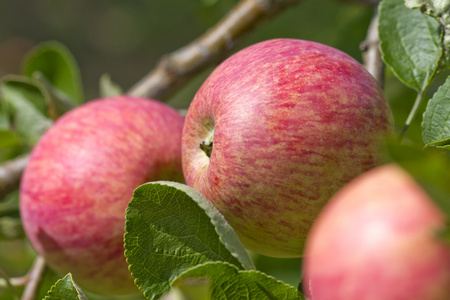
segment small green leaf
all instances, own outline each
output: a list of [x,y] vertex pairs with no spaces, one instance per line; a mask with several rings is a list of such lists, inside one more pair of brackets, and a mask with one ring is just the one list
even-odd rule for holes
[[43,43],[34,48],[27,58],[24,64],[24,74],[29,77],[33,77],[36,72],[41,72],[52,85],[78,104],[83,102],[82,84],[79,69],[75,59],[69,50],[59,42],[52,41]]
[[109,74],[105,74],[101,76],[100,81],[100,96],[103,97],[109,97],[121,95],[123,94],[123,90],[122,89],[119,85],[112,81],[112,80]]
[[423,116],[422,129],[422,137],[425,144],[428,145],[441,146],[450,145],[450,75],[443,85],[439,87],[439,88],[428,103]]
[[440,25],[435,19],[429,16],[422,14],[419,10],[411,9],[405,6],[404,0],[385,0],[381,2],[379,10],[379,29],[380,47],[382,54],[383,61],[389,66],[397,77],[406,85],[419,91],[423,91],[430,83],[437,69],[443,50],[441,45],[440,30]]
[[57,281],[51,288],[48,292],[44,299],[47,300],[86,300],[88,299],[82,291],[73,280],[72,275],[69,273],[63,278]]
[[52,124],[52,120],[46,117],[47,113],[47,107],[45,98],[48,96],[42,86],[34,80],[25,77],[13,76],[7,76],[2,80],[0,88],[3,95],[3,99],[9,110],[7,113],[11,116],[12,124],[12,129],[23,142],[29,145],[33,145],[38,141],[40,137]]
[[256,270],[239,270],[236,266],[223,262],[210,262],[191,268],[180,275],[177,279],[172,282],[172,286],[176,288],[182,289],[191,284],[193,279],[198,279],[193,283],[198,284],[198,280],[202,279],[205,285],[209,286],[209,299],[257,300],[285,300],[304,299],[303,295],[294,287],[277,280],[276,279]]
[[254,269],[253,263],[233,230],[213,205],[197,191],[185,185],[178,183],[161,181],[144,184],[136,189],[127,209],[126,219],[125,252],[132,274],[136,279],[136,284],[148,299],[156,299],[170,290],[170,282],[184,271],[199,264],[214,261],[224,261],[235,265],[241,269],[245,268]]

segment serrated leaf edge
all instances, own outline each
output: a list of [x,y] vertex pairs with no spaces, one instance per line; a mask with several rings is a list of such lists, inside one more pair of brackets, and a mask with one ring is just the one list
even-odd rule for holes
[[[426,77],[423,83],[418,82],[416,76],[412,76],[416,86],[412,86],[410,83],[405,81],[404,79],[395,68],[391,66],[390,62],[385,58],[388,56],[383,49],[384,49],[383,44],[387,43],[384,39],[380,39],[380,43],[379,47],[383,62],[388,65],[393,74],[404,84],[420,93],[420,90],[424,91],[426,87],[430,84],[430,82],[438,70],[440,62],[444,54],[444,50],[441,44],[441,52],[438,60],[435,62],[436,64],[431,72],[426,72]],[[378,10],[381,12],[384,8],[386,1],[381,1]],[[377,17],[378,19],[378,28],[382,23],[380,16],[382,15],[379,13]],[[424,16],[429,17],[434,20],[436,19],[432,17],[424,15]],[[412,9],[410,8],[405,5],[405,8]]]
[[56,281],[51,287],[47,294],[44,298],[44,300],[50,298],[50,293],[52,293],[59,283],[69,278],[75,289],[77,291],[78,297],[79,300],[86,300],[88,299],[81,290],[80,288],[73,280],[72,274],[69,271],[69,273],[64,276],[64,277]]
[[227,262],[205,262],[194,267],[187,269],[183,272],[175,279],[170,283],[171,287],[176,285],[176,281],[186,273],[195,269],[200,268],[206,265],[227,265],[235,270],[237,274],[242,273],[252,273],[262,275],[268,278],[269,279],[274,280],[276,283],[281,284],[286,287],[286,288],[291,289],[301,295],[299,299],[299,300],[303,300],[304,298],[297,288],[280,280],[279,280],[274,277],[263,272],[255,269],[253,270],[240,270],[234,265]]
[[[435,97],[441,93],[443,89],[449,89],[450,91],[450,76],[448,76],[446,80],[437,90],[433,95],[431,99],[427,102],[427,107],[424,112],[422,118],[421,126],[422,130],[422,134],[425,132],[424,127],[426,124],[427,117],[429,114],[433,115],[435,112],[435,110],[429,112],[429,108],[434,105],[435,102],[438,101]],[[432,146],[441,147],[446,145],[442,145],[442,144],[450,139],[450,136],[436,141],[426,143],[424,147],[434,147]],[[430,116],[431,119],[433,117],[431,116]],[[423,140],[423,135],[422,138]]]

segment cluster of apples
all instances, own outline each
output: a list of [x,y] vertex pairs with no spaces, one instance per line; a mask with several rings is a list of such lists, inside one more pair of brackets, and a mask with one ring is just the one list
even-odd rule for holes
[[202,85],[192,102],[185,118],[172,108],[154,100],[124,96],[93,100],[63,115],[36,145],[22,179],[20,205],[24,227],[32,244],[54,270],[62,274],[71,272],[79,285],[94,292],[109,295],[128,295],[138,292],[129,273],[123,253],[125,210],[135,188],[148,181],[165,180],[183,181],[200,192],[216,206],[234,229],[247,249],[265,255],[276,257],[298,257],[304,255],[304,291],[311,299],[448,299],[450,295],[450,249],[433,237],[433,231],[445,221],[444,217],[408,175],[395,166],[383,166],[379,151],[379,142],[392,132],[393,121],[389,105],[374,78],[355,60],[339,50],[315,42],[291,39],[276,39],[255,44],[236,53],[219,65]]

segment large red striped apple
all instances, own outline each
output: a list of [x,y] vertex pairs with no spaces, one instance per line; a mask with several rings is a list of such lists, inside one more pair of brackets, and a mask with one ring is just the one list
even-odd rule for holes
[[24,227],[31,243],[53,269],[62,275],[71,272],[75,280],[80,286],[97,293],[108,295],[124,295],[140,293],[133,283],[124,255],[123,240],[125,220],[125,210],[135,188],[144,182],[164,179],[182,181],[181,158],[181,135],[184,118],[168,106],[153,100],[122,96],[91,101],[63,115],[45,134],[34,148],[21,182],[20,199],[20,209]]
[[276,39],[255,44],[233,55],[217,67],[200,88],[189,107],[183,131],[182,149],[183,170],[187,184],[199,191],[217,207],[236,231],[244,246],[253,251],[274,257],[292,257],[301,256],[305,239],[313,221],[323,206],[338,189],[356,176],[380,163],[378,148],[379,140],[392,130],[392,118],[390,108],[374,78],[355,60],[343,52],[328,46],[309,41],[290,39]]
[[303,266],[305,293],[313,300],[379,300],[450,300],[450,246],[437,237],[437,232],[448,220],[418,184],[399,166],[390,164],[369,171],[348,184],[333,197],[320,214],[313,226],[307,241]]

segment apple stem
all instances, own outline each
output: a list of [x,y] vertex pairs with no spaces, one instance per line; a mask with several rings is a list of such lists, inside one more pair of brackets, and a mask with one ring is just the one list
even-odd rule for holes
[[200,143],[200,149],[209,157],[211,157],[213,146],[213,141],[212,141],[208,143],[205,141],[204,141]]
[[417,114],[419,110],[419,108],[422,103],[424,99],[425,93],[430,84],[432,80],[430,76],[428,76],[427,81],[426,79],[422,88],[418,93],[412,108],[408,116],[404,126],[401,131],[399,135],[399,141],[402,142],[404,137],[405,137],[406,133]]

